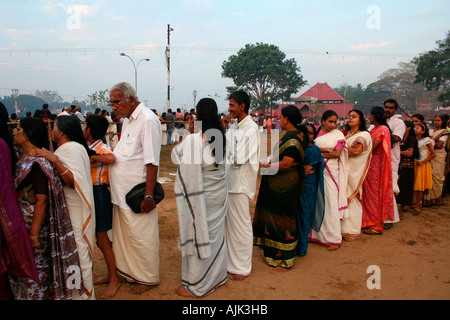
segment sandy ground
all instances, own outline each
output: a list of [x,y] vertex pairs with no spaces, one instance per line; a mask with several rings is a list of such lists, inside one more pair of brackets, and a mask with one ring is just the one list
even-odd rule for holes
[[[450,199],[447,203],[438,207],[424,208],[420,216],[414,216],[409,212],[405,212],[405,218],[381,235],[362,235],[360,239],[354,242],[344,242],[339,250],[330,252],[322,245],[310,243],[307,256],[297,257],[295,266],[286,273],[278,273],[264,263],[261,249],[254,247],[252,274],[243,281],[234,281],[229,278],[227,282],[202,300],[448,300],[450,296],[450,253],[447,245],[450,241]],[[128,284],[124,282],[113,300],[197,300],[178,296],[173,290],[181,284],[181,256],[177,247],[178,231],[178,222],[172,182],[163,185],[167,197],[158,205],[160,238],[160,272],[161,284],[156,288],[141,295],[133,295],[127,291]],[[170,146],[164,146],[162,150],[160,176],[175,179],[168,173],[176,173],[176,167],[170,161]],[[101,252],[96,247],[94,263],[94,277],[100,277],[106,274],[106,266]],[[97,299],[101,297],[107,285],[99,285],[95,287]],[[369,289],[367,283],[374,284],[374,276],[379,276],[380,288]],[[250,202],[253,215],[256,200]],[[371,266],[376,266],[378,273],[373,273]]]

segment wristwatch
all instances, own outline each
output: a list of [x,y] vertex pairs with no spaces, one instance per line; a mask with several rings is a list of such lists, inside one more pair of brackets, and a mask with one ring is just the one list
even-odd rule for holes
[[145,195],[145,197],[144,198],[149,201],[152,201],[154,199],[153,196],[149,195]]

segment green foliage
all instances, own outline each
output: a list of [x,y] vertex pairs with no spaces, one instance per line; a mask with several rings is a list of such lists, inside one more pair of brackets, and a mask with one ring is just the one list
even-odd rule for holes
[[440,95],[438,99],[446,105],[450,105],[450,30],[447,34],[445,40],[437,41],[438,49],[429,51],[415,59],[417,66],[417,74],[415,79],[416,83],[423,83],[427,89],[431,91],[432,90],[440,91]]
[[[42,109],[43,104],[47,102],[39,98],[32,95],[19,95],[17,99],[18,108],[21,116],[25,116],[25,112],[31,112],[33,115],[36,109]],[[9,115],[12,113],[16,113],[15,108],[15,100],[13,95],[7,96],[0,100],[4,104],[7,109]]]
[[300,73],[300,69],[297,65],[295,59],[286,59],[286,55],[277,46],[263,43],[257,43],[256,45],[248,44],[235,55],[230,56],[228,60],[223,62],[222,67],[222,77],[232,79],[236,87],[244,90],[253,96],[254,108],[264,111],[274,106],[277,100],[282,99],[287,100],[303,86],[306,82]]

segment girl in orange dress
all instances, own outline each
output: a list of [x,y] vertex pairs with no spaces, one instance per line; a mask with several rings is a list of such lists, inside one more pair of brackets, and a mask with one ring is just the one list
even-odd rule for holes
[[420,158],[415,161],[415,173],[414,190],[416,193],[416,201],[413,214],[416,215],[420,214],[424,192],[432,188],[432,180],[433,182],[430,160],[435,158],[436,154],[434,148],[434,144],[433,139],[429,138],[428,131],[423,123],[421,123],[416,125],[414,129],[418,140],[418,145],[420,154]]

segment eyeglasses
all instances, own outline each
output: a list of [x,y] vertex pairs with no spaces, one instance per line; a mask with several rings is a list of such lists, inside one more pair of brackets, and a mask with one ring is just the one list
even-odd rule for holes
[[360,117],[356,114],[351,114],[353,115],[349,115],[347,118],[347,119],[354,118],[355,119]]
[[126,99],[121,101],[115,100],[117,101],[110,102],[106,105],[110,108],[111,108],[115,105],[117,105],[117,106],[121,104],[123,101],[128,100]]

